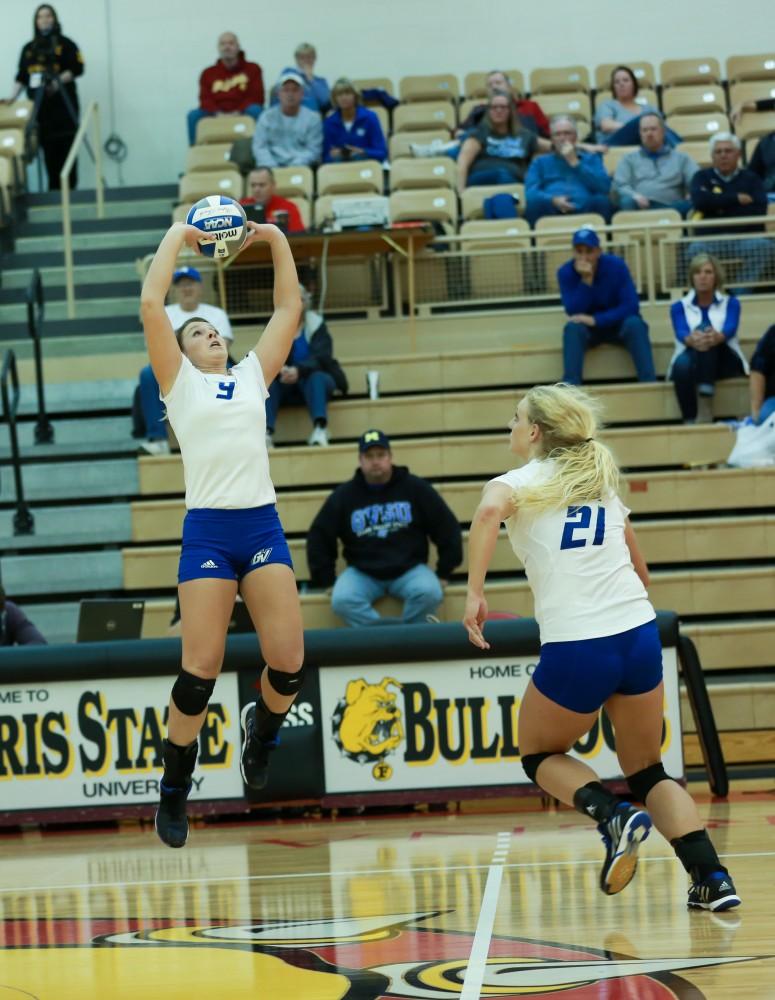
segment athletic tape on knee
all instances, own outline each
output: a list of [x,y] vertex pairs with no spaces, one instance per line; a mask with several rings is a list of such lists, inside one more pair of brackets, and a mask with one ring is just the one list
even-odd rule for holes
[[537,784],[537,780],[536,776],[538,768],[543,761],[549,757],[556,756],[554,752],[550,753],[542,753],[530,754],[522,756],[521,761],[522,767],[530,781]]
[[665,770],[663,764],[661,762],[649,766],[627,777],[626,780],[634,798],[639,802],[645,803],[646,797],[654,786],[665,780],[672,780]]
[[196,716],[200,714],[206,709],[213,692],[215,684],[215,679],[209,679],[201,678],[181,669],[173,687],[171,696],[174,704],[183,715]]
[[297,695],[301,688],[303,683],[304,670],[305,670],[303,663],[297,672],[291,673],[274,669],[270,666],[267,666],[268,674],[268,678],[273,690],[280,695],[289,697]]

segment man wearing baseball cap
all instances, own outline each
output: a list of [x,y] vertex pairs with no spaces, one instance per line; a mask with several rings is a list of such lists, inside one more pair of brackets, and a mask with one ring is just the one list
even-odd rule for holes
[[[223,309],[202,301],[204,290],[203,278],[199,270],[191,266],[182,266],[173,273],[172,283],[176,301],[166,306],[165,310],[174,330],[178,330],[187,320],[195,317],[203,319],[212,324],[230,346],[233,341],[233,333],[228,316]],[[140,370],[139,384],[135,392],[133,403],[133,421],[137,429],[136,436],[144,436],[145,440],[140,444],[140,450],[148,454],[169,454],[169,447],[164,407],[159,396],[159,385],[149,364]]]
[[278,104],[263,113],[259,121],[253,137],[252,150],[256,167],[299,166],[306,165],[313,166],[321,161],[323,137],[321,116],[303,105],[305,79],[297,70],[289,69],[282,72],[277,83]]
[[639,298],[627,265],[622,258],[602,252],[600,237],[592,227],[583,227],[572,236],[573,258],[558,269],[557,274],[563,305],[568,316],[563,335],[564,382],[581,385],[585,350],[607,343],[617,344],[627,349],[632,357],[639,381],[652,382],[656,380],[648,327],[639,312]]
[[[352,627],[377,624],[422,622],[435,615],[443,596],[443,587],[454,570],[462,561],[462,536],[457,518],[434,488],[425,480],[410,473],[407,467],[394,465],[390,441],[383,431],[370,428],[358,440],[359,466],[353,478],[335,489],[316,516],[307,535],[307,556],[313,586],[332,587],[332,609]],[[404,603],[401,618],[384,618],[372,605],[386,593]],[[429,538],[439,551],[435,572],[428,566]],[[338,541],[342,540],[346,568],[336,577]]]

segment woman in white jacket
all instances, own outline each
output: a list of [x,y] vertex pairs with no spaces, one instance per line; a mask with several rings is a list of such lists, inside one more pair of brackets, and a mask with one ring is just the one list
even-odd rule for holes
[[710,417],[710,401],[715,392],[715,381],[749,374],[749,366],[737,339],[741,310],[740,301],[733,295],[723,293],[724,275],[720,262],[713,256],[704,253],[693,257],[689,267],[690,292],[671,306],[670,315],[676,340],[676,347],[665,376],[673,381],[684,423],[696,423],[698,418],[698,395],[705,404],[706,413],[702,416]]

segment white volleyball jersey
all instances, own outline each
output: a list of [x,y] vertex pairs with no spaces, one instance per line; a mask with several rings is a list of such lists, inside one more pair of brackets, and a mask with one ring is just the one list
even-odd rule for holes
[[[513,550],[523,563],[534,598],[534,609],[542,643],[598,638],[623,632],[653,620],[656,616],[645,589],[633,566],[625,539],[625,523],[629,511],[614,493],[603,501],[534,514],[517,510],[505,523]],[[554,464],[551,460],[534,460],[491,481],[517,489],[547,479]]]
[[161,397],[180,446],[184,469],[187,509],[208,508],[248,508],[276,502],[276,495],[270,478],[266,439],[265,401],[268,393],[259,360],[252,350],[245,358],[225,375],[200,372],[185,355],[174,383],[167,395]]

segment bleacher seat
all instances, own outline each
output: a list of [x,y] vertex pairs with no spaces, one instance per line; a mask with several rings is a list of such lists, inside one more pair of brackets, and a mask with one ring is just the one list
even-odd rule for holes
[[736,126],[735,132],[740,139],[744,141],[754,138],[761,137],[775,131],[775,112],[753,112],[749,113],[744,113]]
[[458,214],[456,193],[448,188],[439,187],[435,189],[418,189],[395,191],[390,196],[390,222],[413,221],[435,221],[455,228]]
[[[470,72],[466,74],[464,81],[464,96],[469,99],[487,98],[487,80],[489,72]],[[521,71],[516,69],[508,70],[503,71],[509,80],[514,91],[521,94],[525,91],[524,77]]]
[[362,192],[381,195],[383,191],[383,169],[381,164],[374,160],[364,160],[351,162],[326,164],[319,167],[317,173],[317,187],[318,195],[355,193]]
[[288,197],[300,196],[308,200],[312,200],[314,185],[314,174],[311,168],[307,166],[296,166],[292,167],[274,167],[273,171],[278,195]]
[[456,76],[452,74],[434,74],[432,75],[412,75],[401,78],[399,82],[399,97],[402,102],[422,102],[444,100],[457,103],[459,95],[459,84]]
[[727,80],[730,86],[744,81],[767,80],[775,80],[775,53],[758,55],[730,56],[726,61]]
[[356,89],[361,92],[368,89],[379,89],[383,90],[394,97],[394,87],[391,79],[384,77],[375,77],[373,78],[363,78],[353,79],[352,82]]
[[464,122],[475,108],[484,106],[487,102],[486,96],[484,97],[478,97],[464,100],[459,107],[458,118],[460,125]]
[[33,106],[31,101],[22,99],[17,101],[12,104],[0,104],[0,129],[25,129],[29,121]]
[[730,103],[732,109],[745,102],[775,98],[775,80],[760,80],[758,81],[748,81],[734,84],[729,87]]
[[24,173],[23,161],[25,140],[24,139],[24,133],[22,129],[0,129],[0,156],[9,159],[12,163],[16,162],[17,177],[20,184],[23,183]]
[[[657,291],[667,282],[660,281],[660,269],[659,264],[660,252],[654,241],[667,239],[677,241],[683,233],[680,227],[682,220],[680,214],[676,210],[667,208],[630,211],[617,211],[612,220],[612,225],[627,227],[611,234],[612,242],[617,251],[627,262],[639,293],[647,291],[648,262],[645,257],[647,238],[646,232],[647,228],[651,237],[652,255],[651,267],[657,283]],[[678,243],[669,249],[665,262],[665,280],[676,271],[675,265]],[[621,244],[623,240],[638,244],[637,252],[631,253],[620,246],[616,248],[617,243]]]
[[186,174],[198,171],[218,171],[225,164],[230,162],[231,143],[215,143],[205,145],[188,147],[185,168]]
[[682,59],[665,60],[660,64],[659,79],[663,88],[681,85],[691,85],[720,84],[723,78],[718,60],[714,58],[688,58]]
[[386,139],[390,133],[390,114],[384,106],[377,104],[370,106],[369,110],[373,111],[379,120],[382,131]]
[[454,189],[456,185],[457,173],[457,166],[455,161],[447,156],[424,158],[403,158],[395,160],[391,165],[390,176],[390,190],[394,191],[406,189],[435,188],[446,186]]
[[540,107],[548,118],[561,114],[569,115],[577,121],[583,123],[588,126],[592,120],[591,100],[587,93],[580,92],[554,94],[556,93],[541,94]]
[[640,60],[631,62],[624,60],[620,63],[605,63],[597,66],[594,73],[595,86],[598,91],[610,89],[611,73],[619,66],[626,66],[632,70],[640,88],[654,88],[657,79],[654,67],[652,63]]
[[309,229],[311,224],[311,209],[310,202],[306,197],[295,195],[297,196],[290,196],[289,199],[298,209],[305,229]]
[[677,86],[668,88],[664,91],[662,108],[665,116],[677,114],[703,114],[709,112],[715,112],[726,113],[727,109],[725,93],[720,86],[713,84],[694,86]]
[[181,178],[179,188],[179,201],[194,202],[203,197],[216,194],[226,195],[238,200],[243,196],[243,178],[236,168],[226,168],[222,170],[209,172],[204,171],[187,174]]
[[725,114],[717,113],[709,114],[671,115],[666,118],[667,125],[671,128],[686,142],[705,138],[709,139],[717,132],[726,132],[731,131],[729,119]]
[[603,163],[606,170],[610,176],[614,175],[617,165],[626,155],[639,149],[639,146],[611,146],[603,156]]
[[503,185],[483,185],[469,186],[464,190],[461,198],[463,219],[468,220],[483,219],[483,204],[485,199],[494,195],[506,193],[516,195],[518,199],[518,209],[524,211],[525,200],[524,185],[519,183]]
[[239,139],[251,138],[255,130],[255,120],[249,115],[219,115],[200,119],[197,124],[196,133],[196,144],[204,144],[233,142]]
[[445,128],[451,131],[456,127],[456,110],[452,103],[445,101],[434,101],[403,104],[396,107],[393,112],[393,126],[394,132],[414,131]]
[[533,70],[530,74],[530,89],[532,96],[537,94],[589,92],[590,88],[589,72],[585,66],[578,65],[555,68],[541,68]]
[[2,204],[2,213],[3,218],[0,222],[4,221],[11,211],[12,199],[12,195],[14,183],[12,159],[9,157],[0,157],[0,201]]
[[412,144],[427,145],[436,141],[445,143],[450,141],[450,132],[446,129],[429,129],[416,131],[398,132],[391,135],[388,141],[389,157],[391,163],[400,158],[414,157],[411,148]]
[[676,148],[691,157],[699,166],[703,168],[711,166],[711,158],[709,141],[689,141],[679,143]]

